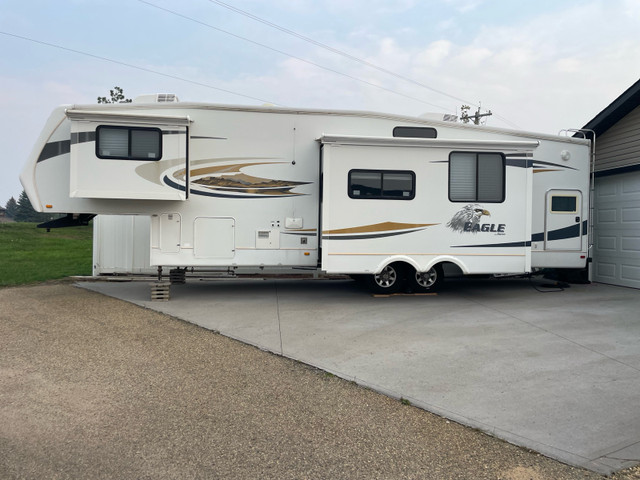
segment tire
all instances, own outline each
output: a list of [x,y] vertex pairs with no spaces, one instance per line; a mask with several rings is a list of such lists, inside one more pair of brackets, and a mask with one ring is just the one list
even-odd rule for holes
[[426,272],[419,272],[414,270],[408,277],[409,284],[411,290],[416,293],[434,292],[438,290],[442,285],[444,278],[443,270],[441,265],[436,265]]
[[390,264],[383,268],[380,273],[366,276],[366,285],[371,292],[379,294],[390,294],[395,293],[400,289],[404,282],[404,276],[402,271],[397,264]]

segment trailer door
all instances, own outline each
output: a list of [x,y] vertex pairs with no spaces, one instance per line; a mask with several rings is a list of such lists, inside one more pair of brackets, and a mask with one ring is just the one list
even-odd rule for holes
[[93,112],[78,110],[68,110],[67,115],[71,121],[70,158],[70,197],[110,199],[165,200],[185,200],[188,195],[188,117],[181,117],[116,113]]
[[582,208],[582,192],[578,190],[549,190],[546,195],[545,222],[545,250],[582,250],[582,220],[581,216]]

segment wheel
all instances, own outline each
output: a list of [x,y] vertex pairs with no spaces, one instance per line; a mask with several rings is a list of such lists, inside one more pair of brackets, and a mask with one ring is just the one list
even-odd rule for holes
[[419,293],[436,291],[441,285],[444,279],[443,271],[441,265],[436,265],[426,272],[422,272],[414,271],[409,277],[410,287],[413,292]]
[[395,264],[390,264],[383,268],[381,272],[376,274],[366,276],[366,283],[368,288],[374,293],[390,294],[398,291],[402,285],[404,279],[400,268]]

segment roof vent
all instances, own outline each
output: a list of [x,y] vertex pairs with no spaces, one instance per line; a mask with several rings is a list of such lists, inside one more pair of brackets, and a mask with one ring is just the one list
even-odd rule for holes
[[163,93],[161,94],[157,94],[157,102],[160,103],[166,102],[170,102],[174,103],[179,101],[178,97],[174,94],[168,93]]
[[175,94],[163,93],[158,94],[147,94],[138,96],[134,99],[133,103],[174,103],[179,102],[178,98]]

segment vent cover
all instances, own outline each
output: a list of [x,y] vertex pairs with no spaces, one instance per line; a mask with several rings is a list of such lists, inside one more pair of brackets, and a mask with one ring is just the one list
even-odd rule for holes
[[178,98],[175,94],[169,93],[160,93],[156,94],[146,94],[137,96],[133,101],[133,103],[175,103],[180,102]]
[[178,98],[175,94],[167,93],[160,93],[162,94],[157,94],[157,100],[155,100],[159,103],[164,103],[169,102],[174,103],[179,101]]

